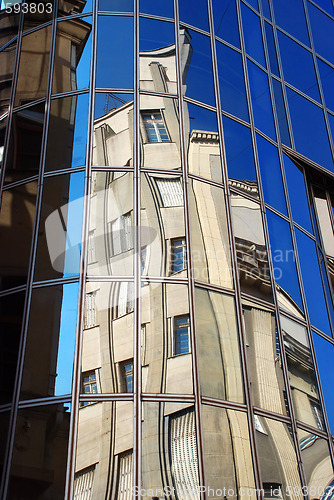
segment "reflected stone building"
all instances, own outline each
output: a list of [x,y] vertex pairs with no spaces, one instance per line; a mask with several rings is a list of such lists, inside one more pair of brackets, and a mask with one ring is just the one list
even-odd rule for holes
[[1,196],[0,229],[2,237],[0,290],[1,358],[0,419],[1,498],[11,500],[106,499],[185,500],[257,498],[261,500],[331,500],[334,496],[333,324],[334,198],[334,103],[331,90],[334,80],[334,8],[331,1],[289,0],[168,0],[161,2],[123,0],[69,1],[42,2],[37,13],[29,2],[11,14],[0,10],[0,84]]

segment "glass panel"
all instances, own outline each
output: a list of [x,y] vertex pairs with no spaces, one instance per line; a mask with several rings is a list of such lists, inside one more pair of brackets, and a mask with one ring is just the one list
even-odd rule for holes
[[316,212],[318,217],[319,227],[325,251],[326,254],[334,259],[334,237],[331,219],[330,216],[330,207],[328,206],[326,194],[325,190],[315,187],[313,189]]
[[249,301],[243,300],[243,320],[245,328],[248,364],[250,371],[250,382],[253,404],[256,406],[272,412],[286,415],[288,411],[286,404],[286,393],[282,366],[281,359],[281,353],[275,317],[274,312],[260,305],[256,305]]
[[231,259],[226,216],[226,211],[224,193],[223,189],[204,183],[189,179],[189,188],[190,219],[192,240],[191,244],[193,263],[193,272],[194,278],[201,282],[205,282],[229,288],[233,288],[232,281]]
[[225,144],[227,163],[228,173],[230,180],[230,185],[246,192],[250,195],[259,198],[253,151],[250,129],[228,118],[223,116],[223,121]]
[[195,9],[192,0],[179,0],[179,15],[180,21],[202,29],[209,32],[209,24],[208,17],[207,4],[206,0],[197,0]]
[[[0,53],[0,77],[1,81],[0,96],[0,116],[1,116],[8,111],[11,91],[12,87],[14,66],[15,61],[16,47],[16,42],[9,46]],[[0,40],[2,40],[1,36]]]
[[[97,44],[96,88],[126,88],[131,89],[133,86],[133,21],[132,17],[111,16],[98,16]],[[112,65],[110,62],[110,54],[112,54]]]
[[63,498],[65,494],[65,484],[70,418],[69,403],[58,403],[19,410],[16,424],[15,439],[9,485],[8,498],[34,498],[42,500]]
[[303,466],[306,476],[308,488],[309,496],[313,498],[325,498],[332,494],[333,482],[334,478],[333,469],[329,452],[328,442],[316,435],[304,430],[298,429],[298,438],[302,456]]
[[[0,22],[0,47],[2,47],[17,35],[19,23],[20,15],[15,13],[14,8],[11,14],[2,15]],[[3,1],[1,9],[5,7]]]
[[203,396],[242,403],[244,402],[244,394],[241,364],[234,298],[223,294],[195,287],[196,334],[197,338],[197,350],[201,391]]
[[320,336],[313,332],[313,340],[316,358],[322,390],[329,425],[331,434],[334,435],[334,405],[333,394],[334,372],[334,365],[333,361],[334,357],[334,346]]
[[243,24],[243,28],[246,53],[258,62],[264,67],[266,67],[261,28],[260,19],[256,14],[242,3],[241,4],[241,9]]
[[177,93],[176,74],[175,47],[174,23],[166,22],[143,18],[140,18],[139,31],[140,35],[139,39],[140,77],[140,88],[145,90],[156,91],[160,91],[166,93],[170,92],[175,94]]
[[271,14],[269,4],[269,0],[261,0],[262,6],[263,15],[269,19],[270,21],[271,19]]
[[291,147],[290,133],[289,133],[286,108],[284,103],[282,86],[280,82],[272,78],[273,90],[273,94],[275,102],[277,119],[278,121],[278,125],[280,136],[282,143],[290,147]]
[[76,331],[78,296],[78,283],[60,285],[33,290],[31,303],[23,372],[20,396],[21,400],[31,399],[69,394],[72,392],[72,377]]
[[289,223],[267,209],[267,218],[271,251],[274,269],[274,277],[276,284],[276,289],[279,306],[284,309],[299,317],[303,317],[303,310],[296,268],[295,259],[290,230]]
[[273,4],[276,22],[278,25],[296,38],[309,46],[309,40],[303,4],[303,0],[295,0],[292,2],[289,0],[272,0]]
[[185,128],[186,133],[189,132],[187,139],[188,162],[189,172],[212,180],[216,182],[222,182],[222,171],[217,118],[216,113],[192,104],[184,102]]
[[333,5],[331,1],[332,0],[316,0],[315,3],[330,14],[330,15],[334,16]]
[[247,63],[248,71],[253,112],[255,127],[262,131],[275,141],[276,141],[276,136],[271,99],[270,94],[268,78],[267,74],[249,60]]
[[80,2],[80,0],[74,3],[74,2],[67,0],[58,0],[58,16],[56,17],[61,17],[68,16],[72,14],[76,14],[90,12],[92,11],[92,0],[86,0]]
[[43,189],[41,214],[34,279],[35,281],[73,276],[79,273],[81,246],[82,220],[84,188],[84,171],[69,175],[60,175],[45,179]]
[[[313,241],[303,233],[297,229],[295,229],[298,250],[302,275],[303,284],[311,323],[329,335],[331,336],[326,305],[319,266],[315,245]],[[310,273],[310,269],[312,269],[312,273]]]
[[333,171],[333,161],[329,145],[328,137],[323,114],[321,109],[293,91],[287,88],[287,96],[290,110],[293,132],[297,151],[326,168]]
[[172,18],[174,17],[174,11],[173,0],[165,0],[162,2],[153,2],[150,0],[139,0],[139,9],[141,13],[144,13],[163,17]]
[[264,23],[267,42],[269,60],[270,64],[271,72],[277,76],[279,77],[280,73],[279,72],[277,56],[276,48],[275,43],[272,26],[268,23],[266,22]]
[[268,258],[264,236],[260,205],[241,195],[233,192],[231,196],[232,217],[237,255],[237,261],[240,277],[241,291],[256,297],[272,302],[272,293],[270,281]]
[[184,200],[182,178],[178,176],[144,173],[141,177],[141,243],[142,275],[157,276],[168,276],[187,277],[187,264],[185,230],[184,211]]
[[133,0],[98,0],[98,10],[101,11],[124,12],[133,12]]
[[2,474],[3,469],[3,465],[5,461],[6,451],[6,446],[9,433],[9,429],[10,411],[4,411],[0,413],[0,474]]
[[285,215],[287,214],[286,204],[279,158],[277,148],[262,137],[257,134],[256,137],[259,161],[264,197],[264,201]]
[[4,296],[0,298],[0,358],[1,373],[0,394],[0,404],[5,404],[11,402],[15,381],[17,364],[21,335],[21,327],[23,315],[25,296],[25,291],[20,293]]
[[315,370],[306,328],[298,323],[280,314],[280,319],[284,341],[285,351],[292,397],[294,407],[295,415],[298,420],[318,429],[324,430],[323,416],[316,379]]
[[334,86],[334,68],[326,64],[318,58],[317,60],[318,64],[319,71],[326,104],[327,107],[334,111],[334,94],[332,90]]
[[283,159],[291,208],[293,220],[299,224],[312,234],[313,232],[310,217],[309,206],[305,182],[303,169],[294,164],[287,156],[283,154]]
[[212,0],[213,12],[215,35],[221,38],[235,46],[240,48],[239,30],[235,0]]
[[188,294],[187,285],[181,284],[151,283],[143,282],[141,290],[141,353],[142,375],[142,392],[150,393],[193,394],[193,385],[192,352]]
[[111,93],[95,93],[94,123],[93,148],[93,165],[102,166],[110,166],[119,167],[132,165],[133,149],[133,94],[122,94],[110,92]]
[[6,184],[30,177],[39,173],[40,159],[44,121],[44,116],[45,104],[41,103],[18,112],[13,113],[9,143],[7,151],[7,157],[5,179]]
[[247,418],[246,414],[232,410],[206,405],[202,405],[203,433],[204,457],[206,472],[206,477],[207,485],[211,485],[207,489],[208,494],[214,498],[224,498],[225,491],[231,497],[237,498],[245,496],[251,500],[255,500],[256,497],[250,445]]
[[221,99],[221,105],[223,110],[244,120],[249,122],[249,118],[246,94],[242,61],[241,54],[218,42],[216,44],[218,68],[220,93]]
[[6,132],[8,121],[8,115],[1,117],[0,120],[0,168],[1,172],[3,168],[4,152],[4,148]]
[[22,44],[20,54],[20,59],[15,99],[15,106],[23,105],[32,101],[46,96],[48,80],[48,68],[50,53],[50,47],[52,31],[52,27],[48,26],[25,36],[22,39]]
[[319,102],[320,98],[314,67],[312,54],[288,37],[282,33],[278,31],[278,38],[283,69],[284,79],[289,83]]
[[127,276],[132,274],[133,264],[134,231],[133,210],[133,174],[129,172],[93,172],[92,177],[90,205],[89,235],[88,246],[88,275],[106,275]]
[[16,187],[12,189],[4,191],[0,216],[0,226],[1,240],[6,243],[0,246],[1,278],[1,290],[25,284],[27,279],[34,221],[37,190],[37,181]]
[[[52,20],[54,8],[54,0],[46,0],[36,3],[32,0],[28,0],[26,3],[29,5],[29,9],[24,13],[23,30],[25,31],[36,27],[42,24]],[[13,0],[12,5],[16,3],[23,3],[22,1],[18,2],[14,1]],[[73,7],[73,3],[71,3],[72,9]]]
[[256,431],[255,430],[260,467],[262,486],[264,490],[264,498],[275,498],[280,499],[292,497],[296,500],[300,500],[304,499],[298,469],[298,464],[293,440],[291,427],[281,422],[260,416],[254,415]]
[[76,455],[74,490],[78,498],[88,498],[92,500],[98,500],[108,497],[111,491],[114,498],[125,500],[130,499],[132,494],[133,454],[133,403],[129,401],[109,402],[97,402],[92,401],[83,403],[79,409],[78,436]]
[[316,52],[318,52],[321,56],[325,58],[332,63],[334,63],[334,28],[333,21],[326,15],[314,6],[308,2],[308,9],[312,31],[313,38]]
[[70,22],[62,22],[57,24],[57,29],[55,55],[53,74],[52,94],[72,91],[77,89],[88,88],[90,79],[90,66],[92,37],[91,33],[92,27],[92,17],[90,17],[72,19]]
[[256,10],[258,11],[259,10],[258,5],[258,0],[246,0],[248,3],[250,5]]
[[134,291],[133,282],[95,282],[86,283],[86,289],[84,307],[84,328],[82,340],[81,383],[81,392],[85,394],[108,393],[124,393],[133,392],[133,331]]
[[89,98],[88,93],[62,99],[56,99],[51,101],[45,165],[45,171],[53,171],[73,167],[84,166],[86,161],[87,134],[88,116],[88,106]]
[[204,35],[198,33],[192,30],[185,29],[181,27],[180,34],[180,43],[183,87],[185,95],[201,102],[215,106],[215,102],[211,53],[210,42],[210,38]]
[[169,497],[172,499],[199,498],[199,481],[196,426],[196,420],[193,406],[189,406],[189,403],[150,402],[142,404],[142,437],[141,450],[142,472],[141,485],[144,498],[160,499]]

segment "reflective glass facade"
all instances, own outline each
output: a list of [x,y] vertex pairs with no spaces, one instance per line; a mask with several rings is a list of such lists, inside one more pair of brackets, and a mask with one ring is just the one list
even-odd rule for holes
[[0,420],[1,498],[12,500],[189,499],[253,498],[266,499],[333,499],[334,417],[333,393],[334,377],[334,97],[334,9],[332,0],[54,0],[11,5],[3,0],[0,13],[0,157],[1,161],[0,262]]

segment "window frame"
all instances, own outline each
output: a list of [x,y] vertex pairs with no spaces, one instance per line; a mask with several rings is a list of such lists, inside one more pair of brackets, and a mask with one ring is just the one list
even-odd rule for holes
[[[190,329],[190,317],[189,313],[175,316],[172,319],[172,356],[174,357],[189,354],[191,353]],[[188,350],[186,351],[180,348],[181,342],[182,342],[180,338],[177,337],[182,334],[180,334],[180,330],[187,327],[187,346]],[[185,318],[187,319],[186,323],[177,325],[177,321]]]
[[[171,141],[170,137],[164,116],[163,109],[153,109],[151,110],[141,110],[141,117],[145,134],[145,143],[150,144],[155,144],[170,143]],[[150,140],[150,134],[148,133],[148,129],[147,124],[152,124],[155,135],[157,140]],[[159,122],[162,125],[167,138],[165,141],[163,138],[161,132],[158,126]],[[155,117],[155,115],[159,115],[159,118]]]

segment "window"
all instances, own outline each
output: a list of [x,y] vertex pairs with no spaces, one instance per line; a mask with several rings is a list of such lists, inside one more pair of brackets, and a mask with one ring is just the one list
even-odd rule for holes
[[125,252],[133,248],[133,238],[132,217],[132,213],[130,212],[121,216],[109,224],[110,239],[111,245],[111,251],[112,255],[117,255]]
[[93,231],[89,231],[88,240],[88,264],[90,264],[96,262],[95,243],[95,230],[91,230]]
[[185,315],[181,316],[174,317],[174,355],[186,354],[190,352],[190,343],[189,336],[190,330],[189,315]]
[[185,238],[178,238],[171,241],[171,273],[176,273],[185,269],[186,244]]
[[75,474],[74,485],[74,500],[91,500],[92,498],[93,486],[95,470],[95,465],[83,469]]
[[97,389],[96,373],[94,369],[93,371],[85,372],[82,375],[82,389],[84,394],[95,394],[98,392]]
[[85,306],[85,328],[91,328],[95,326],[96,324],[96,292],[86,293]]
[[141,248],[141,272],[142,276],[146,276],[148,271],[149,255],[149,253],[150,247],[145,246]]
[[281,485],[276,483],[263,483],[264,496],[264,500],[282,499],[283,497],[282,496]]
[[118,491],[117,496],[118,500],[132,500],[133,496],[132,487],[132,475],[133,453],[131,449],[130,451],[124,452],[118,455]]
[[143,112],[142,116],[147,136],[147,142],[152,143],[170,142],[162,116],[161,111],[151,111],[149,112]]
[[119,317],[129,313],[133,311],[134,307],[134,296],[133,298],[134,288],[133,283],[129,282],[121,282],[119,287],[118,304],[117,317]]
[[180,176],[175,179],[156,179],[157,186],[159,190],[162,202],[162,207],[170,207],[183,206],[183,191]]
[[131,359],[132,360],[128,360],[121,363],[121,371],[123,379],[123,392],[132,393],[133,391],[133,360]]

